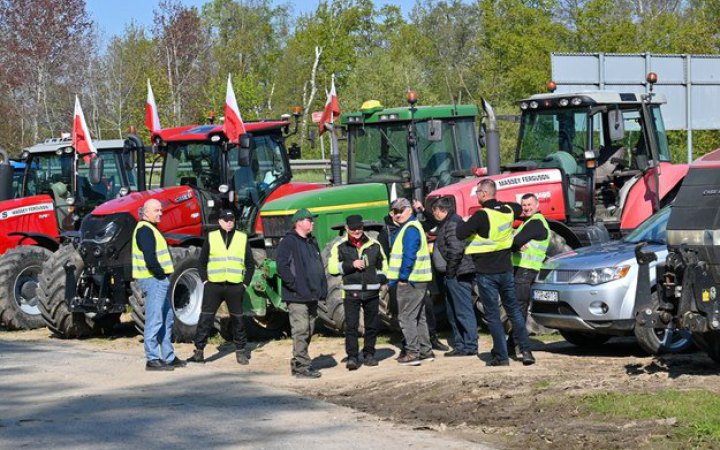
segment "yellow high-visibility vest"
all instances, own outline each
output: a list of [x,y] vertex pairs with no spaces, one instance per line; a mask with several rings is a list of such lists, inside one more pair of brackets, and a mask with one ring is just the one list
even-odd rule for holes
[[540,270],[545,259],[550,240],[550,230],[547,222],[542,214],[537,213],[527,219],[516,231],[515,235],[519,234],[526,225],[533,220],[539,220],[543,225],[547,232],[547,238],[541,241],[535,240],[529,240],[527,249],[513,253],[512,258],[514,267],[521,267],[533,270]]
[[242,283],[244,276],[246,267],[244,258],[248,239],[246,234],[238,230],[236,230],[229,246],[226,246],[220,230],[216,230],[208,234],[209,246],[209,258],[207,267],[208,281],[216,283],[224,282],[235,283]]
[[157,259],[165,274],[171,274],[174,270],[172,259],[165,239],[157,228],[149,222],[145,221],[139,221],[133,233],[132,240],[132,275],[134,279],[144,279],[153,277],[153,273],[148,270],[143,253],[137,245],[137,232],[143,227],[147,227],[152,231],[155,239],[155,250]]
[[511,248],[513,239],[512,226],[514,219],[514,212],[510,209],[509,213],[489,208],[483,209],[487,214],[489,225],[489,234],[488,238],[482,238],[476,233],[467,239],[468,243],[464,253],[469,255],[493,252]]
[[432,280],[432,274],[431,259],[426,238],[421,225],[417,220],[411,220],[403,226],[398,233],[391,250],[389,265],[388,276],[389,280],[399,280],[399,271],[402,264],[403,252],[403,237],[406,231],[409,227],[413,227],[417,229],[420,235],[421,246],[417,253],[417,257],[408,281],[419,282],[428,282]]

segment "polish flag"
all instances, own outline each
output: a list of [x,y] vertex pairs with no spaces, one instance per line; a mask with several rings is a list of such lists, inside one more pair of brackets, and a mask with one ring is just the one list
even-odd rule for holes
[[223,125],[223,131],[230,143],[237,144],[239,140],[239,135],[246,132],[245,128],[237,103],[231,81],[231,77],[229,74],[228,78],[226,98],[225,109],[225,117]]
[[340,115],[340,108],[335,86],[334,81],[334,74],[332,78],[331,88],[321,117],[319,123],[319,133],[321,134],[325,132],[325,123],[330,123],[334,122],[335,118]]
[[72,138],[72,146],[75,148],[76,154],[82,156],[85,162],[89,163],[91,156],[98,154],[92,142],[91,138],[78,97],[76,96],[74,115],[74,120]]
[[147,127],[151,134],[161,129],[161,127],[157,107],[155,101],[154,95],[150,84],[150,80],[148,78],[147,83],[148,92],[147,99],[145,109],[145,123]]

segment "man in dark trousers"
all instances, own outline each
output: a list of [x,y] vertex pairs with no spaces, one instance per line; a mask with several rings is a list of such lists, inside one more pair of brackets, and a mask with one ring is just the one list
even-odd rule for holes
[[135,228],[132,239],[132,274],[142,290],[145,298],[144,348],[147,361],[145,370],[162,371],[174,370],[174,368],[186,366],[186,362],[176,357],[172,343],[172,332],[174,316],[169,293],[169,277],[174,271],[172,259],[165,239],[157,227],[162,215],[162,204],[156,199],[148,199],[140,212],[141,219]]
[[434,267],[439,279],[438,284],[445,287],[447,311],[447,317],[453,333],[453,350],[443,354],[447,357],[476,356],[478,349],[477,321],[474,308],[472,291],[475,275],[475,267],[472,259],[469,255],[465,255],[465,243],[457,238],[456,231],[458,224],[463,222],[461,217],[454,212],[452,200],[446,197],[441,197],[432,204],[431,209],[434,217],[438,224],[435,232],[437,236],[434,245],[433,257]]
[[358,343],[358,335],[360,308],[363,310],[365,331],[362,363],[368,366],[377,366],[378,362],[375,358],[375,345],[379,327],[379,292],[381,285],[387,282],[387,277],[382,271],[386,263],[386,257],[379,242],[365,234],[362,215],[351,215],[346,218],[346,235],[332,247],[328,265],[329,275],[342,275],[343,299],[346,325],[345,334],[345,344],[347,356],[347,370],[356,370],[360,367]]
[[327,284],[324,267],[316,239],[312,235],[314,215],[308,210],[303,208],[296,211],[292,217],[293,227],[280,242],[277,251],[277,270],[282,282],[282,297],[288,307],[293,343],[293,358],[291,362],[291,374],[299,378],[319,378],[322,373],[312,368],[308,349],[317,316],[318,301],[326,299],[327,293]]
[[398,198],[392,204],[394,220],[400,227],[391,237],[392,244],[389,259],[388,276],[390,288],[395,284],[397,291],[398,321],[404,337],[406,354],[397,359],[400,365],[418,366],[423,360],[434,361],[425,314],[424,299],[429,284],[432,280],[432,271],[430,255],[424,230],[415,217],[410,202],[404,198]]
[[[539,211],[539,202],[536,196],[530,192],[522,196],[521,205],[525,222],[515,231],[512,248],[512,258],[514,269],[514,279],[516,295],[523,317],[527,321],[531,290],[531,285],[543,265],[550,241],[550,231],[547,221]],[[508,337],[508,350],[510,357],[516,358],[517,353],[512,333]]]
[[477,272],[476,278],[483,304],[486,319],[493,339],[492,358],[486,364],[490,366],[509,366],[507,342],[500,315],[498,300],[499,295],[511,324],[515,339],[522,351],[522,361],[524,365],[534,364],[535,360],[530,350],[530,343],[524,320],[517,301],[514,285],[511,249],[513,238],[512,224],[515,218],[520,217],[521,211],[520,205],[513,203],[503,203],[496,200],[496,185],[492,179],[483,179],[478,183],[476,195],[482,208],[473,214],[468,221],[458,224],[456,234],[459,239],[469,239],[465,253],[471,255]]
[[217,311],[221,303],[225,301],[230,312],[237,363],[246,366],[249,362],[246,352],[247,337],[243,319],[243,299],[246,289],[253,277],[255,266],[253,257],[246,233],[235,229],[235,216],[233,210],[222,210],[218,221],[220,228],[209,233],[201,249],[199,273],[204,283],[204,289],[201,312],[194,341],[195,347],[194,354],[187,360],[191,362],[204,363],[204,349],[214,324]]

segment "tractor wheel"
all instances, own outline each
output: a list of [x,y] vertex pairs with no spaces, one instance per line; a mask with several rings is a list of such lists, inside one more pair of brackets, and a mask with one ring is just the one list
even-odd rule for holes
[[39,276],[44,262],[50,258],[52,252],[42,247],[31,245],[18,247],[8,250],[0,259],[0,324],[9,330],[32,329],[44,327],[45,323],[39,309],[37,292]]
[[[634,329],[634,333],[641,348],[646,352],[652,355],[658,355],[664,353],[679,353],[690,349],[693,345],[691,333],[685,330],[663,327],[654,329],[642,326],[636,325]],[[659,305],[659,301],[657,297],[657,293],[653,292],[649,308],[655,310]]]
[[564,238],[554,231],[551,230],[551,236],[549,245],[546,254],[548,258],[556,255],[570,251],[573,249],[566,241]]
[[720,364],[720,332],[716,331],[704,333],[692,333],[692,341],[701,349],[707,353],[714,362]]
[[[244,319],[248,339],[252,341],[264,341],[281,339],[290,335],[289,322],[289,317],[287,312],[270,307],[268,307],[266,316],[245,316]],[[230,328],[223,327],[223,335],[227,341],[232,341],[232,333]],[[229,319],[226,323],[230,323]]]
[[55,336],[68,339],[73,338],[84,338],[100,334],[110,330],[119,322],[120,314],[114,314],[97,317],[91,314],[74,313],[69,310],[65,297],[66,274],[65,269],[65,263],[74,264],[76,280],[84,270],[84,262],[79,254],[72,245],[61,245],[59,250],[52,254],[43,266],[38,287],[39,309],[46,324]]
[[609,340],[611,336],[579,331],[559,330],[560,333],[567,342],[579,347],[595,347],[603,344]]
[[[322,324],[331,331],[342,334],[345,328],[345,321],[344,306],[342,298],[342,276],[336,276],[326,275],[327,285],[328,283],[328,294],[326,300],[318,302],[318,317]],[[326,274],[328,273],[327,267],[332,247],[343,238],[339,236],[330,241],[322,251],[321,255]]]
[[[176,247],[170,249],[174,267],[174,271],[170,278],[170,285],[169,290],[174,314],[173,337],[173,342],[192,342],[195,335],[202,305],[203,289],[203,284],[199,274],[199,264],[200,248],[196,247],[182,248]],[[132,317],[136,327],[140,333],[144,333],[145,313],[145,302],[144,295],[137,282],[131,282],[131,292],[129,300],[133,310]],[[219,322],[216,316],[216,327],[219,327]]]

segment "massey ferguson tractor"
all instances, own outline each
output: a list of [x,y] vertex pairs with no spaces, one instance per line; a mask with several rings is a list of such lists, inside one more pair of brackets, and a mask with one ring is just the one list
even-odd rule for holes
[[[130,304],[137,329],[144,329],[144,300],[142,292],[132,280],[131,265],[131,239],[139,217],[139,210],[149,198],[159,199],[164,207],[159,229],[169,241],[175,270],[170,279],[170,289],[175,319],[173,334],[175,341],[190,341],[194,336],[200,312],[203,288],[198,269],[200,251],[206,232],[216,228],[220,209],[229,207],[236,210],[239,226],[250,233],[252,247],[262,247],[264,241],[251,238],[262,230],[262,224],[257,215],[260,205],[269,200],[294,192],[319,188],[323,185],[307,183],[290,183],[291,173],[284,142],[290,127],[289,121],[245,122],[247,134],[240,135],[240,145],[230,144],[220,125],[214,124],[187,126],[160,130],[152,135],[153,149],[157,156],[148,173],[148,186],[157,188],[135,193],[101,205],[82,221],[78,238],[63,247],[45,263],[39,286],[39,295],[48,327],[58,336],[69,338],[86,337],[98,332],[97,321],[116,322]],[[258,253],[257,262],[262,264],[262,256]]]
[[644,242],[637,245],[635,252],[640,267],[635,301],[637,326],[652,328],[683,328],[690,331],[696,344],[705,351],[716,363],[720,363],[720,149],[699,158],[692,164],[673,204],[667,226],[667,243],[669,252],[665,261],[661,261],[656,265],[657,275],[657,286],[650,286],[649,263],[657,259],[655,253],[644,251]]
[[[4,200],[0,202],[0,299],[0,324],[9,329],[26,329],[44,326],[36,292],[39,273],[43,264],[59,247],[62,233],[73,233],[77,231],[82,217],[103,202],[122,196],[138,188],[138,181],[133,168],[137,143],[133,139],[100,141],[96,143],[97,157],[87,160],[76,153],[69,138],[48,140],[24,150],[18,166],[25,168],[10,195],[3,195]],[[0,178],[4,186],[14,172],[0,171]]]
[[[469,168],[481,166],[478,132],[479,109],[473,105],[415,106],[416,97],[411,93],[408,98],[411,107],[384,108],[376,101],[366,102],[360,111],[342,115],[341,124],[347,128],[348,162],[345,184],[315,191],[290,195],[266,204],[261,211],[263,234],[267,256],[272,259],[280,239],[292,228],[291,217],[298,208],[307,208],[317,215],[314,231],[326,262],[332,246],[343,227],[345,219],[349,214],[361,214],[366,222],[366,229],[375,234],[388,214],[391,200],[401,196],[422,201],[428,193],[438,188],[460,182]],[[344,327],[344,311],[339,277],[328,277],[329,294],[327,300],[319,303],[318,316],[325,326],[333,330],[342,331]],[[266,294],[270,300],[279,297],[279,281],[276,276],[267,283]],[[381,317],[386,324],[390,324],[392,314],[387,295],[382,297]],[[333,178],[338,185],[340,168],[335,167]],[[275,268],[273,260],[267,273],[275,275]]]
[[[549,254],[622,236],[633,229],[660,208],[670,203],[675,196],[688,169],[687,164],[672,164],[661,109],[666,100],[663,95],[650,93],[642,94],[598,91],[563,94],[538,94],[521,101],[520,128],[514,163],[503,166],[503,173],[489,177],[496,180],[498,200],[519,202],[524,193],[533,193],[538,197],[541,211],[547,219],[553,235]],[[452,197],[459,215],[469,216],[480,207],[476,195],[478,178],[436,190],[425,200],[428,204],[442,196]],[[652,72],[647,79],[651,84],[657,81],[657,76]]]

